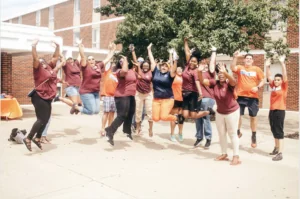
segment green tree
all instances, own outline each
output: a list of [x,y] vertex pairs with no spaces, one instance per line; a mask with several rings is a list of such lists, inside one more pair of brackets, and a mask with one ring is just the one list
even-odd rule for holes
[[[95,9],[95,11],[107,16],[113,15],[118,16],[125,16],[125,20],[118,26],[116,43],[124,46],[122,54],[126,52],[129,44],[134,43],[137,54],[142,56],[146,56],[147,52],[146,48],[149,43],[153,42],[153,53],[156,58],[160,58],[167,59],[167,48],[174,46],[183,59],[183,37],[189,37],[190,47],[197,47],[201,52],[204,57],[210,55],[210,48],[212,44],[218,48],[218,53],[232,55],[236,49],[249,50],[249,46],[254,46],[262,50],[266,41],[270,43],[268,39],[267,34],[275,21],[281,20],[285,20],[289,17],[293,18],[298,21],[297,9],[299,4],[298,0],[288,0],[288,6],[281,5],[280,0],[180,0],[108,0],[109,4],[105,6]],[[279,13],[278,18],[270,17],[273,12]]]

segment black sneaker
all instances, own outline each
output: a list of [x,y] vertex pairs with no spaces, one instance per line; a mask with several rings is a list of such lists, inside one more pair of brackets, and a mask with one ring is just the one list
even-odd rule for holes
[[278,150],[275,146],[273,150],[270,154],[269,152],[269,155],[274,155],[278,154],[279,151]]
[[106,131],[105,131],[108,143],[109,142],[113,147],[114,145],[113,136],[109,133]]
[[283,159],[282,153],[278,153],[275,157],[272,158],[273,161],[279,161]]
[[210,107],[208,107],[209,115],[215,115],[215,111]]
[[196,142],[194,144],[195,147],[197,147],[203,139],[199,139],[197,138]]
[[127,134],[127,136],[130,140],[134,140],[133,139],[131,134]]
[[209,147],[211,144],[211,140],[209,139],[207,139],[204,147],[205,149],[209,149]]

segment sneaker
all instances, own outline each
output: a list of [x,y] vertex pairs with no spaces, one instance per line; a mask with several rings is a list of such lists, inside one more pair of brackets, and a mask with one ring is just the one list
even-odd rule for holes
[[113,135],[112,135],[106,131],[105,130],[107,141],[113,146],[114,146]]
[[278,148],[274,147],[273,151],[270,153],[268,154],[270,155],[274,155],[278,154]]
[[175,139],[175,135],[171,135],[170,141],[171,140],[173,142],[177,142],[176,137]]
[[195,147],[199,146],[200,142],[204,139],[199,139],[197,138],[196,142],[194,144]]
[[215,111],[210,107],[209,106],[207,111],[209,111],[209,115],[215,115]]
[[273,161],[279,161],[283,159],[282,153],[278,153],[275,157],[272,158]]
[[131,134],[127,134],[127,137],[131,140],[133,140],[133,138]]
[[183,140],[183,135],[182,134],[178,134],[178,138],[181,143]]
[[252,134],[251,141],[252,142],[251,145],[252,148],[256,148],[257,144],[256,143],[256,134]]
[[209,139],[207,139],[204,147],[205,149],[209,149],[209,148],[211,144],[211,140]]

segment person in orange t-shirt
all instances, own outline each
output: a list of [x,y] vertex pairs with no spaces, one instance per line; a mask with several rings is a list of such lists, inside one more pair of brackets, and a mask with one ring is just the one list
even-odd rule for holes
[[114,97],[115,91],[118,84],[118,81],[115,73],[116,69],[116,64],[114,63],[110,63],[112,64],[107,64],[105,68],[105,72],[103,74],[103,86],[101,90],[101,94],[103,101],[103,110],[102,123],[101,136],[105,136],[105,129],[107,122],[109,127],[110,126],[114,118],[114,114],[116,110],[116,107]]
[[245,108],[248,107],[248,110],[250,118],[250,124],[252,132],[251,143],[251,147],[255,148],[257,146],[256,137],[257,120],[256,116],[259,110],[259,106],[258,93],[259,89],[263,87],[264,83],[264,74],[262,70],[258,67],[253,65],[254,60],[252,54],[246,54],[244,57],[244,66],[240,65],[236,65],[237,59],[240,55],[240,51],[236,51],[233,55],[233,60],[231,64],[231,71],[237,75],[237,93],[238,97],[237,101],[240,107],[240,112],[239,125],[237,133],[239,138],[243,135],[240,131],[241,126]]
[[[181,143],[183,140],[182,130],[183,128],[184,118],[182,114],[182,102],[183,104],[182,89],[182,67],[178,66],[177,65],[176,74],[176,75],[172,84],[172,89],[174,97],[175,102],[174,103],[173,110],[172,108],[171,114],[176,115],[178,115],[178,127],[179,129],[178,138]],[[176,141],[176,139],[174,133],[175,128],[176,124],[175,121],[170,121],[171,131],[171,139],[172,141]]]
[[282,67],[282,74],[276,74],[273,81],[270,69],[271,62],[268,58],[266,62],[267,73],[267,77],[270,84],[271,89],[270,106],[269,117],[269,121],[272,133],[275,140],[275,145],[274,150],[269,155],[277,155],[271,159],[274,161],[278,161],[283,159],[282,154],[284,134],[283,127],[284,129],[284,123],[286,106],[286,102],[288,86],[287,76],[285,62],[285,56],[279,56],[279,60]]

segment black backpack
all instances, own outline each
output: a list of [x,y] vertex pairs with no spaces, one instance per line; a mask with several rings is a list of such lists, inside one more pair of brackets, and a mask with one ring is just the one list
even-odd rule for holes
[[16,128],[12,129],[12,131],[8,140],[9,141],[14,141],[19,144],[23,144],[23,140],[25,137],[27,133],[27,131],[25,129],[21,130],[17,129],[19,128]]

